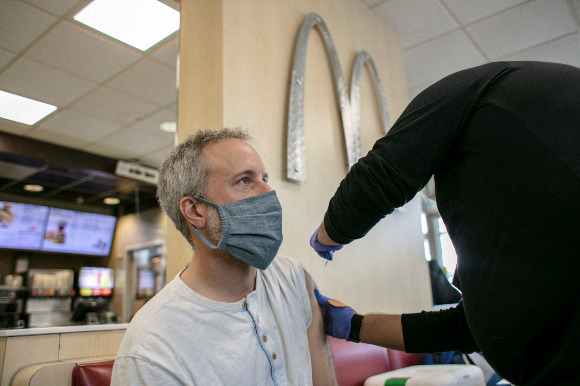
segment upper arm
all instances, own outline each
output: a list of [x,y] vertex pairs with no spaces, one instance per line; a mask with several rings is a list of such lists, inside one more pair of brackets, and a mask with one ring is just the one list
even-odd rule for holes
[[331,353],[324,330],[322,314],[314,294],[314,290],[316,285],[310,274],[304,269],[305,276],[306,288],[308,293],[310,305],[312,313],[312,321],[307,331],[311,358],[312,368],[313,384],[318,385],[336,385],[336,380]]

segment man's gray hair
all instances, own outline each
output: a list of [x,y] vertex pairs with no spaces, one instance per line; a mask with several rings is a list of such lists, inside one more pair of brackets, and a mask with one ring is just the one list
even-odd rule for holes
[[159,178],[157,196],[161,209],[168,215],[178,229],[193,247],[193,242],[190,232],[190,225],[180,211],[180,201],[182,197],[191,196],[206,198],[208,179],[211,171],[205,161],[202,150],[208,144],[231,138],[235,138],[250,142],[252,137],[241,128],[224,128],[217,130],[204,129],[187,136],[185,140],[174,148],[163,162],[159,170]]

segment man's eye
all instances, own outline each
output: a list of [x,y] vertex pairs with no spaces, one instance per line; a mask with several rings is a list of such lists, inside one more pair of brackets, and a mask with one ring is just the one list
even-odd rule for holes
[[250,184],[249,183],[249,179],[246,177],[243,178],[238,182],[244,185]]

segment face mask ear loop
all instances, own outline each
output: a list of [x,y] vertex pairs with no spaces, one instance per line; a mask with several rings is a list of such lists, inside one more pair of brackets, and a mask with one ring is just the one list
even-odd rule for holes
[[191,196],[193,198],[209,206],[217,208],[222,222],[222,234],[219,241],[218,240],[218,245],[215,245],[211,242],[192,224],[190,224],[193,229],[197,235],[206,245],[212,249],[221,249],[220,244],[222,243],[224,232],[224,223],[223,219],[224,217],[222,211],[218,205],[208,200],[199,197]]
[[212,249],[218,249],[218,247],[210,242],[211,241],[207,240],[205,236],[192,224],[190,224],[193,229],[197,235],[204,243],[205,244]]

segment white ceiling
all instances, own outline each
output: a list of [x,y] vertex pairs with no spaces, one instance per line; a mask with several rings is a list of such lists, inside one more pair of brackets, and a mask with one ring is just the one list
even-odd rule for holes
[[[0,89],[58,106],[56,112],[31,127],[0,119],[0,130],[116,159],[136,161],[156,168],[174,144],[174,136],[158,130],[159,122],[176,119],[177,107],[176,74],[178,47],[178,32],[143,53],[84,26],[71,18],[90,0],[0,0]],[[496,60],[537,60],[561,62],[580,67],[580,0],[363,0],[383,21],[398,33],[402,45],[410,99],[430,84],[455,71]],[[161,0],[166,4],[178,10],[178,0]]]
[[[0,89],[58,106],[58,110],[32,127],[0,119],[0,130],[93,153],[115,159],[136,160],[145,165],[157,167],[174,143],[174,135],[158,130],[159,122],[176,120],[177,110],[176,72],[178,47],[178,33],[173,34],[146,52],[131,47],[87,27],[71,18],[90,1],[88,0],[0,0]],[[167,0],[163,3],[178,9],[177,1]]]
[[445,76],[457,71],[490,62],[504,60],[532,60],[558,62],[580,67],[580,0],[371,0],[363,0],[383,21],[397,32],[402,46],[409,94],[411,99],[428,86]]

